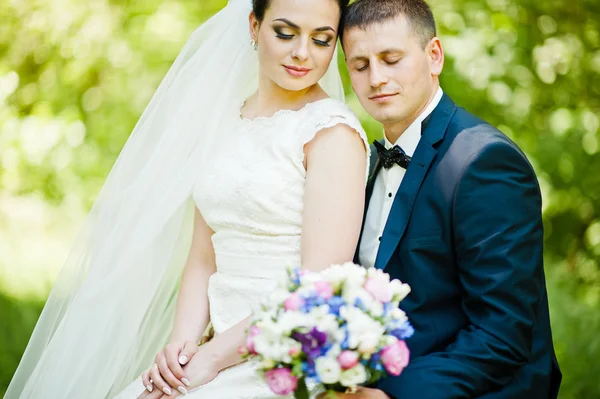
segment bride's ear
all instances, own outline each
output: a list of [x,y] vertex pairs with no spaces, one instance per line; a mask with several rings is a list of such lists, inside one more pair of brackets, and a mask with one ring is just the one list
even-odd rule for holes
[[256,43],[258,43],[258,34],[260,26],[260,23],[256,17],[255,13],[252,11],[249,15],[249,23],[250,33],[252,40]]

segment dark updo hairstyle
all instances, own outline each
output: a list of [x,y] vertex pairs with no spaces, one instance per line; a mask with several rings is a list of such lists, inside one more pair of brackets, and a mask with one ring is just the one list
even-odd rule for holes
[[[262,23],[266,11],[269,7],[271,0],[252,0],[252,9],[259,23]],[[341,13],[339,14],[343,14],[345,10],[348,5],[350,0],[336,0],[339,5]]]

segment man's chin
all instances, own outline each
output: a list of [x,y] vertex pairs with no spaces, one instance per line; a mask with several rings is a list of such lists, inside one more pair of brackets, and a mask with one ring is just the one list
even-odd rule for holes
[[399,118],[400,112],[394,112],[394,109],[390,107],[386,107],[386,109],[379,108],[368,113],[378,122],[382,124],[389,124],[397,122]]

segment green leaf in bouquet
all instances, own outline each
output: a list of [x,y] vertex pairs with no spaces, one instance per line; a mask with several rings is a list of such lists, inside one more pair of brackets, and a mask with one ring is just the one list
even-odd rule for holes
[[296,389],[294,393],[294,398],[297,399],[310,399],[309,392],[306,383],[305,378],[300,378],[298,381]]
[[298,377],[301,377],[303,374],[303,365],[301,361],[297,362],[295,362],[292,367],[292,374]]

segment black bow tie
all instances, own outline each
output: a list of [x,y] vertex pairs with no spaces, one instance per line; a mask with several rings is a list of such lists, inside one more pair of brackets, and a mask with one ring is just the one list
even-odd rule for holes
[[377,141],[373,141],[377,151],[379,159],[385,169],[390,169],[395,163],[405,169],[407,169],[411,161],[411,157],[407,155],[403,149],[397,145],[387,150],[384,145]]

